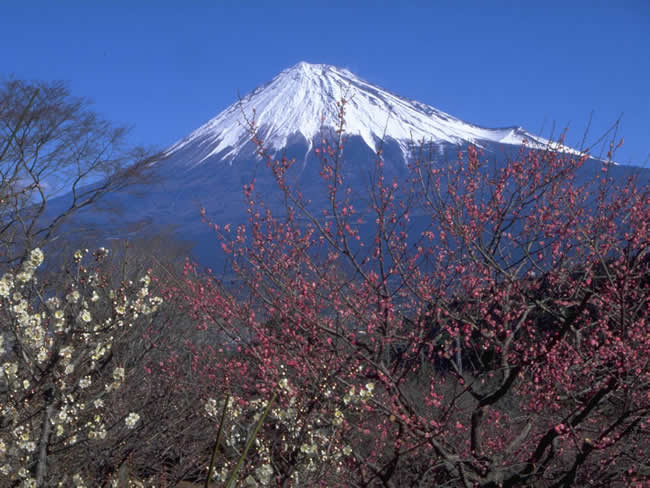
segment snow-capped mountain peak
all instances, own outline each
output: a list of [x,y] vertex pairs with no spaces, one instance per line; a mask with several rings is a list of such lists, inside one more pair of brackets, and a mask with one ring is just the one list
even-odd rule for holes
[[505,144],[520,144],[525,140],[537,144],[547,144],[545,140],[535,136],[518,127],[491,129],[480,127],[463,121],[423,103],[403,98],[361,79],[346,69],[328,65],[301,62],[283,71],[268,83],[250,93],[166,151],[169,156],[182,150],[193,148],[192,165],[197,165],[213,156],[228,160],[233,160],[252,138],[246,121],[255,120],[259,135],[269,149],[280,150],[298,135],[304,137],[310,149],[313,140],[318,137],[323,127],[339,127],[338,102],[345,98],[345,133],[350,136],[360,136],[367,146],[374,151],[381,140],[392,139],[399,145],[406,160],[412,145],[426,142],[456,144],[491,142]]

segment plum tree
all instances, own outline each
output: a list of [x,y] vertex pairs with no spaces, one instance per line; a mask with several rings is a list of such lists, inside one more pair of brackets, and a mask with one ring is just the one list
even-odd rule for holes
[[[224,252],[231,257],[236,279],[228,286],[217,279],[199,279],[190,267],[184,296],[193,319],[218,339],[220,345],[196,344],[192,351],[194,373],[223,394],[230,393],[244,416],[260,409],[257,403],[284,385],[266,430],[259,437],[257,466],[269,466],[265,482],[282,486],[507,486],[639,486],[648,475],[648,383],[649,323],[648,188],[631,180],[618,184],[608,179],[606,163],[597,179],[588,181],[575,178],[582,165],[600,165],[585,154],[563,153],[561,143],[544,148],[523,148],[516,158],[494,166],[472,145],[459,153],[455,161],[414,160],[408,180],[384,181],[381,151],[377,156],[368,208],[359,208],[343,178],[345,101],[340,102],[339,138],[318,148],[327,209],[315,207],[285,175],[294,161],[271,158],[258,138],[259,154],[267,160],[287,207],[276,213],[256,194],[254,181],[244,187],[250,223],[236,227],[213,225]],[[425,230],[412,231],[414,219],[427,222]],[[245,475],[261,482],[252,465]],[[361,227],[372,222],[371,237]]]

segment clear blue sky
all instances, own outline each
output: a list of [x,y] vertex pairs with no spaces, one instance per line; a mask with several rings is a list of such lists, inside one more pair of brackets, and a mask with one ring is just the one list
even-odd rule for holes
[[642,164],[650,154],[650,1],[615,1],[423,2],[394,2],[280,1],[76,1],[0,1],[0,75],[32,79],[67,79],[74,94],[93,98],[95,109],[113,121],[134,125],[133,142],[166,147],[235,102],[238,91],[244,94],[300,60],[344,66],[367,80],[406,97],[420,100],[467,121],[490,127],[517,125],[548,135],[552,123],[570,125],[569,142],[579,143],[592,110],[594,114],[591,136],[595,139],[624,112],[621,132],[626,141],[616,157],[620,162]]

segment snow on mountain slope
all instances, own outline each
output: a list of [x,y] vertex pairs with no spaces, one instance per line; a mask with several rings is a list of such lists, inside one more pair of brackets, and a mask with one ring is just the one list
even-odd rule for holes
[[518,145],[527,140],[530,145],[545,145],[549,142],[527,132],[520,127],[489,129],[470,124],[425,104],[400,97],[363,80],[347,70],[327,65],[302,62],[282,72],[271,81],[255,90],[174,145],[166,153],[167,157],[191,148],[195,156],[187,163],[194,167],[212,156],[231,161],[251,139],[246,120],[254,117],[259,136],[271,150],[282,150],[298,134],[303,136],[310,146],[323,127],[337,127],[339,123],[336,102],[346,99],[344,131],[348,135],[358,135],[373,151],[381,140],[388,138],[397,141],[406,161],[413,143],[426,142],[456,144],[470,143],[480,146],[484,142]]

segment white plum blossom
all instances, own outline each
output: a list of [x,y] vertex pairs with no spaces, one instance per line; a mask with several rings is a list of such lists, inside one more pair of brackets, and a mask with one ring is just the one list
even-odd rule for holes
[[13,287],[13,278],[8,274],[4,274],[0,280],[0,296],[4,297],[8,297]]
[[129,429],[133,429],[139,420],[140,419],[140,415],[138,413],[132,412],[126,417],[125,421],[126,425]]
[[216,417],[218,413],[217,405],[217,401],[213,398],[209,398],[206,402],[204,407],[206,412],[209,417]]
[[85,309],[81,311],[81,313],[79,314],[79,318],[82,322],[89,323],[92,319],[92,317],[89,311]]
[[40,348],[37,354],[37,360],[42,363],[46,361],[49,357],[49,350],[43,347],[41,348]]
[[273,473],[273,469],[270,464],[263,464],[256,469],[255,472],[261,484],[266,486],[270,483]]
[[35,268],[40,266],[44,259],[44,255],[40,248],[35,248],[30,252],[29,261],[31,265]]
[[10,379],[14,378],[17,373],[18,369],[18,367],[16,363],[9,362],[5,362],[2,366],[3,369],[7,377]]
[[74,484],[75,488],[85,488],[85,483],[83,479],[80,474],[75,474],[72,479],[72,480]]
[[73,303],[77,303],[78,302],[80,298],[80,294],[78,290],[74,290],[66,296],[66,300],[69,302]]
[[113,378],[116,382],[120,382],[124,380],[125,375],[125,371],[124,368],[120,367],[116,367],[113,372]]

